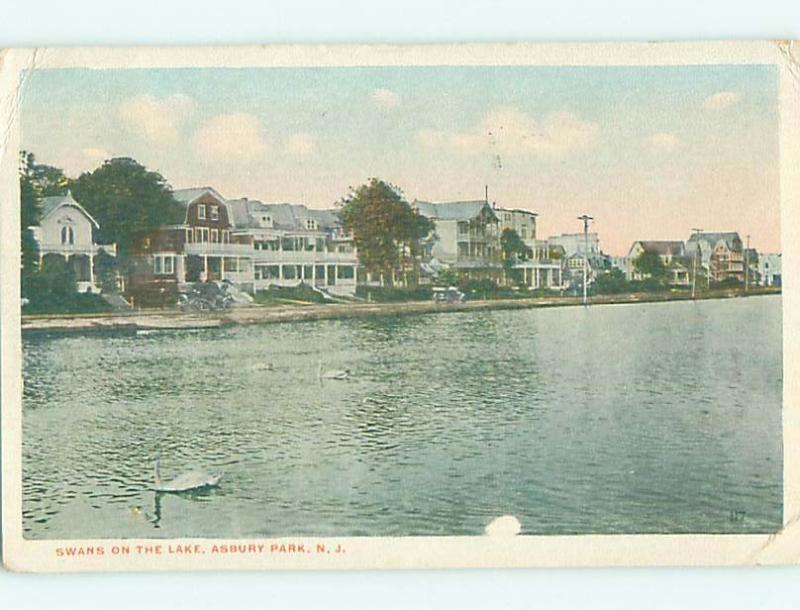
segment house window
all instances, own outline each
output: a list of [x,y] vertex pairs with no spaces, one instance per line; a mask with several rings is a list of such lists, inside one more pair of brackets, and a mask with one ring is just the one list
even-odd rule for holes
[[210,241],[213,243],[217,243],[219,240],[219,233],[218,229],[211,229],[210,234]]
[[206,218],[206,208],[205,204],[198,204],[197,209],[197,216],[199,220],[205,220]]
[[210,205],[210,219],[213,221],[219,220],[219,206],[217,205]]
[[195,230],[198,231],[198,237],[197,241],[204,243],[208,242],[208,229],[206,228],[200,228]]
[[186,242],[191,244],[193,235],[192,234],[192,230],[190,229],[186,229]]
[[174,273],[174,256],[170,255],[156,255],[154,258],[154,275],[170,275]]
[[264,266],[256,267],[256,279],[262,279],[266,280],[273,279],[279,279],[280,275],[280,269],[278,265],[270,265]]
[[63,226],[61,232],[61,243],[67,245],[74,245],[74,231],[73,227],[69,226]]
[[292,265],[286,265],[282,267],[283,275],[283,279],[292,280],[296,279],[296,267]]

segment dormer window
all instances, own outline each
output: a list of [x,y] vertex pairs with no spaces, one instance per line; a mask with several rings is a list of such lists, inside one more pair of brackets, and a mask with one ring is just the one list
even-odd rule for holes
[[316,220],[312,219],[306,219],[305,224],[307,230],[315,230],[318,228],[318,224]]
[[263,227],[271,227],[273,226],[273,222],[271,216],[266,214],[262,214],[259,219],[260,225]]
[[197,209],[197,216],[199,220],[205,220],[206,218],[206,208],[205,204],[198,204]]
[[210,205],[210,220],[214,221],[219,220],[219,206],[217,205]]

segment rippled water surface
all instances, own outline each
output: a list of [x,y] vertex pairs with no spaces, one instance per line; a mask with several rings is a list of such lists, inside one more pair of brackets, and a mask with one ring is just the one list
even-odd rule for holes
[[[782,521],[781,360],[781,297],[756,297],[735,300],[562,308],[340,320],[127,336],[26,336],[23,452],[25,536],[32,538],[173,537],[267,537],[281,535],[479,535],[491,517],[516,514],[528,534],[683,532],[765,532],[779,529]],[[225,474],[220,488],[197,495],[158,495],[152,492],[152,459],[160,450],[164,477],[195,467]],[[319,382],[319,360],[325,369],[350,369],[348,380]]]

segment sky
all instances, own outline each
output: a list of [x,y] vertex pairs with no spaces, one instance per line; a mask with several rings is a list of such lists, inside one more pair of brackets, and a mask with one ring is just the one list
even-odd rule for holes
[[577,216],[589,212],[605,253],[623,256],[637,239],[687,239],[693,227],[751,235],[752,246],[764,252],[780,252],[778,71],[772,66],[585,67],[486,66],[187,69],[36,69],[25,78],[21,115],[23,148],[34,153],[39,162],[56,165],[73,178],[115,156],[131,157],[162,174],[173,188],[211,185],[228,198],[247,197],[268,202],[304,203],[313,208],[326,208],[373,176],[400,186],[408,200],[446,201],[483,198],[486,185],[490,200],[501,206],[529,209],[539,213],[537,237],[583,230]]

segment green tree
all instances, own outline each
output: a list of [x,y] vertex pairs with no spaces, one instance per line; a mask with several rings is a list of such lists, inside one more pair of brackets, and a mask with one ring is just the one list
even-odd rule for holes
[[659,280],[667,278],[667,268],[658,254],[654,252],[649,252],[645,251],[640,254],[633,262],[634,269],[645,278],[648,277]]
[[352,233],[361,266],[373,276],[378,275],[387,283],[393,284],[395,274],[401,272],[405,274],[410,266],[416,266],[416,259],[421,249],[420,241],[432,231],[432,224],[409,205],[398,188],[377,178],[371,178],[368,183],[351,190],[350,194],[339,202],[338,214],[344,230]]
[[81,203],[100,225],[98,239],[99,243],[117,243],[118,255],[123,258],[131,253],[136,244],[150,232],[164,226],[181,222],[183,218],[183,207],[174,199],[170,188],[161,174],[149,170],[131,158],[115,158],[106,161],[94,171],[81,174],[71,185],[74,198]]
[[516,231],[510,228],[505,228],[501,234],[500,241],[502,260],[504,271],[507,278],[517,286],[523,283],[523,271],[514,266],[519,262],[527,259],[529,250]]
[[439,270],[436,275],[436,283],[442,286],[448,287],[451,286],[457,286],[459,282],[459,277],[458,273],[454,270],[449,268],[445,268]]
[[39,224],[41,215],[41,195],[36,189],[33,179],[33,167],[35,163],[33,154],[22,151],[20,155],[20,224],[21,272],[21,285],[22,295],[26,296],[28,292],[32,275],[38,271],[38,245],[30,228]]
[[30,301],[31,309],[35,311],[70,311],[74,306],[77,299],[77,287],[76,276],[72,268],[63,257],[48,255],[44,258],[40,269],[29,277],[26,296]]
[[630,284],[627,280],[623,271],[617,268],[612,268],[609,272],[597,274],[592,286],[594,291],[599,294],[616,294],[628,292],[631,290]]

